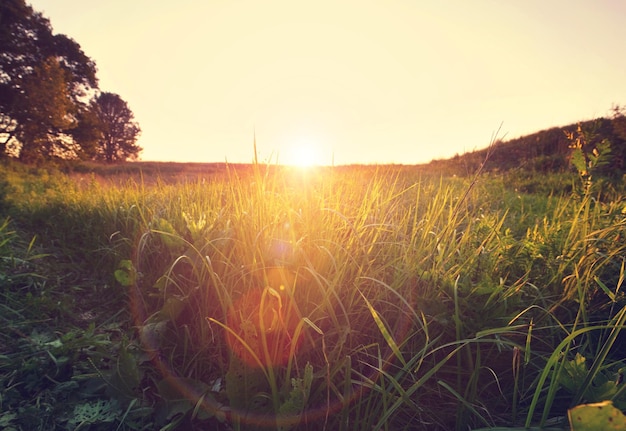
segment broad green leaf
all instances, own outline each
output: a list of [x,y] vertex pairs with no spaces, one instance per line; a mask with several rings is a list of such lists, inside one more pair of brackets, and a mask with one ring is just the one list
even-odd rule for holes
[[626,416],[618,409],[614,407],[611,401],[602,401],[604,402],[582,405],[573,408],[568,411],[568,416],[572,431],[596,431],[600,430],[607,431],[621,431],[626,430]]
[[161,309],[150,316],[145,320],[144,326],[170,321],[174,322],[185,308],[185,301],[180,298],[175,296],[171,296],[166,300]]
[[178,233],[173,226],[169,221],[163,218],[159,218],[156,223],[156,227],[155,232],[160,234],[161,239],[166,246],[170,251],[175,253],[180,251],[184,247],[185,243],[183,239]]
[[126,287],[134,285],[136,281],[136,271],[131,260],[122,260],[118,265],[118,269],[114,273],[115,278],[121,285]]

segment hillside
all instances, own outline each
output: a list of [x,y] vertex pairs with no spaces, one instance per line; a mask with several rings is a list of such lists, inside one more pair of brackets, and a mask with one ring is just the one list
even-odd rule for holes
[[544,130],[528,135],[505,141],[498,141],[492,147],[474,151],[443,160],[435,160],[425,165],[428,170],[436,170],[444,173],[460,175],[472,175],[483,162],[487,160],[483,169],[487,171],[504,172],[514,170],[523,170],[543,173],[568,171],[572,169],[570,163],[571,143],[567,137],[568,133],[576,133],[579,124],[587,134],[590,148],[586,148],[589,152],[598,143],[605,139],[611,143],[612,157],[610,165],[604,171],[608,175],[621,177],[626,171],[626,117],[619,112],[611,118],[601,118]]

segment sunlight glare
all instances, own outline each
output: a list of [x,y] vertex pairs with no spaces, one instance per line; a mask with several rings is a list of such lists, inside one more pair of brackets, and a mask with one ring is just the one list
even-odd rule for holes
[[298,167],[305,168],[321,165],[322,163],[322,158],[320,148],[318,144],[314,139],[308,138],[300,138],[292,143],[291,147],[288,150],[286,164]]

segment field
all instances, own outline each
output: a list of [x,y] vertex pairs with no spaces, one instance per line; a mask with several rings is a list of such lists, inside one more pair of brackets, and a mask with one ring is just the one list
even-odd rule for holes
[[0,168],[0,350],[0,428],[7,430],[273,430],[367,430],[570,429],[582,415],[567,415],[574,406],[609,401],[620,410],[626,409],[626,340],[621,332],[626,320],[626,301],[622,289],[625,273],[626,204],[623,181],[584,187],[576,174],[488,173],[458,177],[406,166],[358,166],[301,170],[261,165],[217,166],[145,165],[139,174],[132,164],[114,169],[94,166],[69,171],[7,163]]

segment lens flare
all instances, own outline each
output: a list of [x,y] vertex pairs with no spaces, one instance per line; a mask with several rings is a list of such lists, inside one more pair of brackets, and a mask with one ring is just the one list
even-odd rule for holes
[[227,341],[230,348],[235,355],[250,367],[283,365],[287,364],[301,342],[301,337],[296,335],[296,330],[300,319],[292,301],[285,291],[286,285],[282,284],[275,289],[269,286],[264,289],[255,288],[247,292],[235,301],[228,315],[227,324],[230,329],[227,333]]

